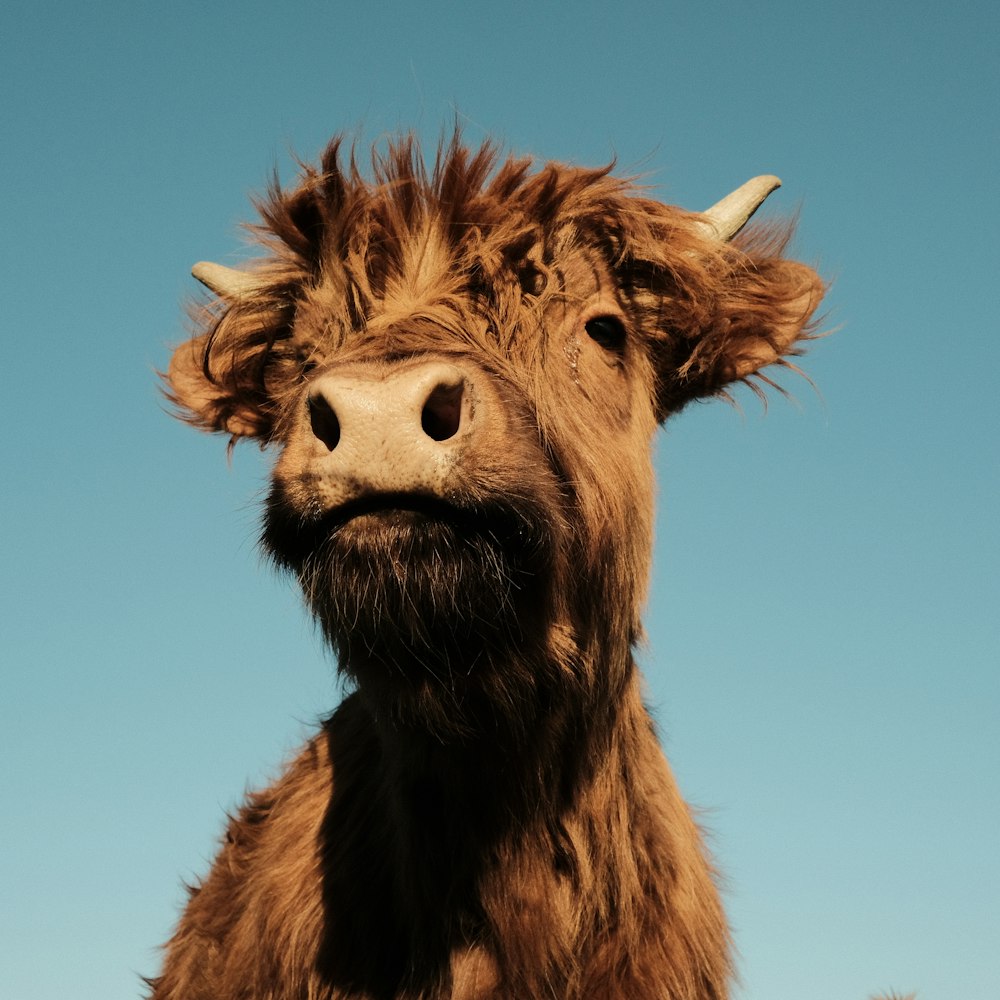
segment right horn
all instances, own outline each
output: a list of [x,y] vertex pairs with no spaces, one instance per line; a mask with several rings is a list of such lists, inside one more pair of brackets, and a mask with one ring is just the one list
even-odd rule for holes
[[772,175],[760,175],[749,180],[703,213],[703,226],[714,237],[725,242],[731,240],[743,227],[768,196],[781,185],[780,179]]

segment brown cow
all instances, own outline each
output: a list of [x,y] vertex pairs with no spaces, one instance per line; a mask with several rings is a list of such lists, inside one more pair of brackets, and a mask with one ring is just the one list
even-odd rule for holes
[[263,1000],[543,998],[723,998],[732,972],[727,929],[703,843],[657,743],[633,658],[650,563],[653,486],[649,447],[656,425],[691,399],[715,395],[798,352],[824,288],[811,268],[781,258],[782,240],[772,228],[730,241],[778,181],[758,177],[702,215],[659,204],[605,170],[501,160],[492,144],[470,151],[455,137],[427,171],[413,140],[401,139],[373,158],[372,180],[340,160],[336,141],[291,191],[274,186],[260,205],[263,259],[246,271],[200,263],[193,272],[216,296],[194,313],[198,332],[172,356],[167,390],[183,418],[200,428],[279,445],[262,542],[276,563],[295,573],[352,690],[276,783],[251,798],[231,821],[218,859],[187,905],[151,994],[158,1000]]

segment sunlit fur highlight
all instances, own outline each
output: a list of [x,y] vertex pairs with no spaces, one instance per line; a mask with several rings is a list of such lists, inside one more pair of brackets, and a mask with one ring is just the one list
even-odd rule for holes
[[[426,169],[414,140],[403,138],[374,156],[369,180],[336,140],[290,191],[275,183],[259,204],[257,291],[196,306],[192,340],[176,349],[166,387],[181,417],[199,428],[280,448],[265,516],[264,546],[278,565],[295,573],[353,691],[272,787],[251,797],[233,820],[212,871],[193,892],[151,994],[158,1000],[557,998],[720,1000],[732,975],[728,934],[702,838],[673,781],[644,706],[632,651],[639,638],[652,541],[653,480],[648,446],[657,423],[692,399],[719,394],[798,353],[823,289],[813,270],[782,257],[785,238],[767,230],[728,245],[710,238],[694,214],[661,204],[607,169],[588,169],[502,158],[491,143],[469,151],[456,136]],[[453,358],[476,373],[498,418],[455,479],[448,497],[455,516],[429,524],[360,519],[332,530],[302,474],[305,392],[313,379],[353,363],[376,369],[421,356]],[[623,343],[602,346],[587,337],[588,317],[619,316]]]

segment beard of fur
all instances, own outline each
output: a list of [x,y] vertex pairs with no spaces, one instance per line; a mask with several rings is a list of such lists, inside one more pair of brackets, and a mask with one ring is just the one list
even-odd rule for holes
[[475,513],[454,511],[454,518],[410,511],[381,511],[360,514],[343,523],[305,525],[276,487],[268,502],[262,542],[277,564],[295,572],[311,609],[337,657],[340,671],[355,684],[375,717],[392,726],[417,727],[443,739],[459,739],[528,723],[529,709],[537,712],[545,638],[552,615],[550,588],[559,543],[535,511],[503,507]]

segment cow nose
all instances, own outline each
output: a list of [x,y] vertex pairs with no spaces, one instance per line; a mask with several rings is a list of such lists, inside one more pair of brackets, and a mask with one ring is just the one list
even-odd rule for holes
[[400,461],[405,458],[416,460],[453,447],[469,430],[473,419],[469,378],[456,366],[443,362],[427,362],[387,374],[364,369],[325,375],[314,384],[308,398],[308,416],[312,435],[328,453],[343,452],[346,461],[353,454],[359,459]]

